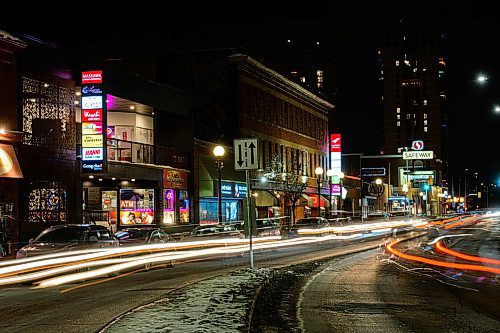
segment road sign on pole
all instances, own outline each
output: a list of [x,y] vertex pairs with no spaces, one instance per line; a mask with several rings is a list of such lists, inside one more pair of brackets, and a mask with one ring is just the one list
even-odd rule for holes
[[234,166],[235,170],[254,170],[258,169],[258,139],[234,139],[234,155],[235,153]]

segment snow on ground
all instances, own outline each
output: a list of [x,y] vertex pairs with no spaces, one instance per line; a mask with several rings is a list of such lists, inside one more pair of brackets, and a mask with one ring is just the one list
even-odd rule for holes
[[272,269],[243,269],[226,275],[216,277],[173,291],[168,297],[134,310],[120,317],[103,329],[101,333],[156,332],[229,332],[246,331],[249,325],[248,321],[250,312],[258,289],[263,283],[271,277]]

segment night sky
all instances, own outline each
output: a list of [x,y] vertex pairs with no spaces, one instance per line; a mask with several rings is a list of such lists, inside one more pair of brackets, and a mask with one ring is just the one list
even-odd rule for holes
[[[110,57],[121,55],[144,56],[181,48],[239,46],[247,48],[251,55],[279,41],[289,38],[318,39],[333,46],[338,52],[339,65],[344,69],[339,72],[339,93],[335,102],[339,111],[349,110],[342,133],[350,138],[347,149],[353,152],[372,152],[376,149],[372,139],[377,129],[374,125],[376,113],[377,70],[375,59],[378,33],[402,18],[409,19],[426,17],[434,20],[447,36],[449,43],[448,65],[449,93],[450,170],[457,178],[466,167],[479,173],[484,182],[500,182],[500,113],[494,114],[493,105],[500,102],[500,69],[497,52],[500,29],[500,15],[495,1],[417,1],[409,2],[383,1],[371,2],[310,1],[296,5],[289,2],[252,1],[252,2],[183,3],[166,10],[152,7],[114,8],[97,19],[75,12],[69,17],[68,13],[54,12],[27,20],[18,20],[4,12],[0,14],[0,28],[8,31],[34,34],[76,51],[91,45],[101,56]],[[479,86],[473,81],[478,72],[482,72],[489,77],[487,85]],[[60,28],[62,21],[68,28]],[[85,25],[86,21],[97,23]]]

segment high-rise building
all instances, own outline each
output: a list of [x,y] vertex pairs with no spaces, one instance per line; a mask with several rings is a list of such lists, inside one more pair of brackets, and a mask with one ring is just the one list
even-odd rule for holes
[[447,115],[447,74],[446,35],[438,30],[434,30],[424,23],[410,24],[400,21],[398,29],[393,29],[382,34],[378,51],[379,67],[380,99],[382,127],[381,154],[393,154],[400,153],[405,147],[410,148],[413,141],[420,140],[424,141],[424,150],[430,150],[434,152],[434,159],[414,161],[413,167],[422,167],[436,170],[436,179],[439,183],[447,178],[443,171],[447,169],[447,128],[448,124]]

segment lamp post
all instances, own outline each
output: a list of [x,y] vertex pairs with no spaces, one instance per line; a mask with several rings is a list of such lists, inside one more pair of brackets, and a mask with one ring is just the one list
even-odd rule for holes
[[331,210],[332,202],[332,178],[334,174],[334,171],[330,169],[328,169],[326,175],[327,173],[329,188],[329,216],[331,219],[332,215],[332,208]]
[[320,197],[321,181],[321,177],[323,173],[323,168],[319,167],[318,166],[315,170],[315,173],[317,177],[318,195],[318,216],[320,216]]
[[225,148],[219,145],[213,149],[213,154],[216,158],[215,165],[217,171],[218,179],[218,223],[221,224],[222,222],[222,212],[221,193],[221,171],[223,167],[223,161],[220,159],[224,156],[225,152]]
[[[382,179],[378,178],[375,180],[375,184],[378,185],[382,185],[383,183]],[[380,197],[376,200],[378,200],[378,208],[380,211]]]

